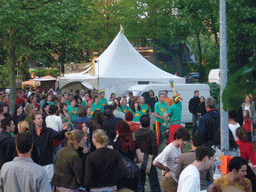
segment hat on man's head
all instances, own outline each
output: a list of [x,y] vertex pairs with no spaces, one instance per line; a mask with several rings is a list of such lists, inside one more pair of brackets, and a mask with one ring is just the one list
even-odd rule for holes
[[105,92],[102,88],[99,92],[99,94],[104,93]]
[[89,98],[86,100],[87,103],[93,99]]
[[176,94],[172,97],[176,104],[178,101],[178,100],[182,100],[184,99],[180,98],[180,94],[176,95]]

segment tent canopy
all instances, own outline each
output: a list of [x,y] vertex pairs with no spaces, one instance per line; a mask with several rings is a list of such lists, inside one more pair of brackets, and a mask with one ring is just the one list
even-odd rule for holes
[[148,81],[151,83],[169,83],[169,80],[173,80],[175,84],[181,84],[185,83],[185,78],[179,77],[166,72],[157,67],[144,58],[131,44],[125,36],[122,29],[118,34],[112,42],[108,47],[95,61],[91,68],[83,72],[74,74],[67,74],[63,77],[58,77],[59,87],[60,89],[67,84],[71,82],[75,82],[79,81],[84,82],[91,85],[97,89],[109,89],[113,92],[119,94],[124,92],[129,86],[133,85],[138,84],[139,81]]

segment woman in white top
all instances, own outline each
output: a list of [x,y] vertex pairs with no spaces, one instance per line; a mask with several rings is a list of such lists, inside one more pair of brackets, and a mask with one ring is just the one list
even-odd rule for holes
[[58,132],[61,132],[62,130],[62,126],[63,126],[61,117],[57,116],[56,114],[58,110],[58,106],[54,105],[51,105],[49,111],[49,116],[47,116],[45,122],[46,120],[46,127],[51,128]]
[[[63,125],[61,117],[56,115],[56,114],[58,110],[58,106],[54,105],[51,105],[49,111],[49,116],[47,116],[45,121],[46,123],[46,127],[51,128],[56,131],[59,132],[63,131],[62,130],[62,127]],[[60,143],[58,146],[54,148],[53,153],[53,162],[55,162],[55,157],[57,153],[62,147],[62,146]],[[55,166],[55,163],[54,164]]]
[[229,113],[229,117],[228,126],[232,133],[236,142],[238,140],[238,138],[237,138],[235,133],[236,129],[240,127],[240,124],[235,121],[236,118],[238,114],[237,113],[234,109],[232,110],[230,110]]
[[243,110],[247,110],[249,111],[252,122],[253,123],[255,123],[255,107],[253,103],[252,105],[252,100],[250,96],[248,95],[246,95],[245,100],[245,101],[242,105],[242,110],[245,111]]

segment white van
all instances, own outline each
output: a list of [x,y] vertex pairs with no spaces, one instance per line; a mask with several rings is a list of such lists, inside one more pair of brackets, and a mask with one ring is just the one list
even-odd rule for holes
[[[179,96],[183,99],[182,103],[182,120],[181,118],[182,123],[192,123],[192,115],[189,111],[188,107],[189,103],[189,100],[194,97],[194,91],[197,90],[199,91],[199,97],[204,96],[205,98],[210,97],[210,89],[209,85],[205,84],[175,84],[174,87],[176,92],[182,96]],[[171,99],[173,95],[173,92],[170,86],[170,84],[149,84],[145,85],[135,85],[130,87],[125,91],[124,95],[127,95],[130,91],[132,92],[134,96],[138,97],[139,96],[143,96],[146,100],[149,96],[149,90],[153,90],[156,96],[157,96],[164,91],[162,90],[166,90],[168,91],[168,95]]]
[[220,84],[220,69],[214,69],[210,70],[208,77],[208,81],[209,83],[213,83]]

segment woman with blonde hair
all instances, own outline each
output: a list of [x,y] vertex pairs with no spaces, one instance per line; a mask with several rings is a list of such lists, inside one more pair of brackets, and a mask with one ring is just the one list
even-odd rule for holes
[[84,184],[87,191],[101,191],[112,192],[117,190],[117,185],[119,180],[129,174],[128,170],[125,168],[120,155],[118,151],[108,148],[107,147],[109,140],[104,130],[100,129],[96,129],[93,133],[92,137],[92,141],[96,148],[96,151],[87,156],[85,166],[85,177]]
[[18,128],[18,133],[29,132],[30,132],[30,131],[29,127],[30,129],[28,122],[24,120],[25,121],[20,121],[17,126]]
[[82,162],[77,151],[78,147],[83,147],[87,137],[84,131],[80,130],[72,130],[74,131],[66,132],[65,134],[68,140],[68,146],[61,149],[58,153],[55,159],[55,168],[54,175],[51,181],[51,185],[54,186],[55,191],[64,192],[79,192],[79,189],[82,184]]
[[26,107],[26,112],[27,116],[25,117],[25,121],[27,121],[29,125],[30,130],[31,132],[34,128],[34,123],[32,119],[32,115],[35,110],[35,105],[33,104],[28,104]]

